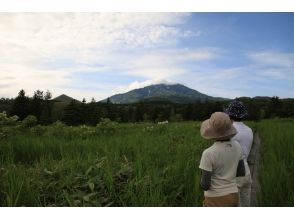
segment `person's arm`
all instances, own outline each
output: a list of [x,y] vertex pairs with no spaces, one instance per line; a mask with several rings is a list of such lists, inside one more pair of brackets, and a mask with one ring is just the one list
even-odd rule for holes
[[202,155],[200,162],[199,168],[201,169],[202,173],[200,184],[201,188],[205,191],[206,191],[210,188],[211,184],[212,165],[213,164],[212,161],[213,161],[211,157],[210,152],[207,150],[205,150]]
[[237,170],[236,177],[245,176],[245,166],[243,158],[241,161],[240,159],[238,165]]
[[211,178],[212,172],[204,170],[202,170],[201,184],[200,184],[203,190],[206,191],[210,188],[211,182]]

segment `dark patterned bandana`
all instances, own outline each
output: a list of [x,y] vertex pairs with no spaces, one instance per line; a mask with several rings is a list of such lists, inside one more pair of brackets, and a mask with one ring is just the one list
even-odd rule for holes
[[223,111],[228,114],[228,115],[236,118],[241,119],[245,118],[248,114],[246,109],[244,105],[241,101],[236,100],[232,101],[229,105],[228,108]]

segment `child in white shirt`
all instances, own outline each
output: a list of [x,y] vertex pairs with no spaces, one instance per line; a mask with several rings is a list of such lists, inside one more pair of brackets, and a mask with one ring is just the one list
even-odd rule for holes
[[204,190],[204,197],[203,206],[238,206],[238,190],[236,182],[236,176],[244,176],[245,172],[242,149],[238,142],[229,140],[237,133],[236,128],[233,127],[232,122],[226,113],[218,112],[214,112],[209,119],[203,122],[200,129],[202,137],[206,139],[211,139],[216,140],[214,144],[203,152],[199,167],[202,171],[201,185]]

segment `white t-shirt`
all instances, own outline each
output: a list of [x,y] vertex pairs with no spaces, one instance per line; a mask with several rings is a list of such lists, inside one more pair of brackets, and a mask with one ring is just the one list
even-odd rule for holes
[[224,142],[216,142],[210,147],[205,150],[202,155],[199,167],[200,169],[212,172],[211,181],[211,185],[208,191],[204,191],[204,195],[208,197],[214,197],[227,195],[231,193],[235,193],[239,191],[236,184],[236,177],[237,167],[239,162],[242,158],[242,149],[239,143],[235,141],[226,141]]
[[242,122],[233,122],[233,126],[236,128],[237,132],[237,134],[230,140],[235,140],[239,142],[241,146],[243,151],[244,159],[247,163],[247,159],[251,149],[253,141],[253,134],[252,129],[247,126]]
[[237,132],[237,134],[230,140],[234,140],[239,142],[242,148],[244,161],[245,163],[245,176],[250,175],[250,171],[249,166],[247,160],[248,157],[252,146],[253,140],[253,133],[251,128],[250,128],[242,122],[233,122],[233,126],[236,128]]

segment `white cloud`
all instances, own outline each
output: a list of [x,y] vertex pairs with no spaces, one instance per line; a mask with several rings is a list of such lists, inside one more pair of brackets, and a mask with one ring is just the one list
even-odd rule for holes
[[174,26],[184,21],[188,14],[182,13],[177,14],[171,13],[55,13],[51,14],[43,13],[26,13],[12,14],[6,13],[0,15],[0,36],[1,48],[0,52],[1,60],[28,61],[34,61],[42,59],[50,59],[55,56],[59,57],[64,57],[78,60],[81,57],[85,57],[94,56],[98,50],[113,50],[123,47],[152,47],[158,44],[163,44],[167,43],[166,39],[177,38],[183,34]]
[[[132,52],[140,49],[139,57],[150,49],[166,47],[175,44],[181,37],[198,36],[200,32],[195,33],[189,30],[185,30],[180,27],[189,17],[189,13],[0,13],[0,43],[1,83],[0,96],[16,96],[18,88],[23,88],[30,93],[34,88],[43,89],[53,89],[70,87],[76,72],[88,71],[94,74],[104,73],[111,71],[126,73],[130,68],[131,61],[137,58]],[[141,70],[141,75],[147,77],[149,71]],[[166,66],[157,66],[152,69],[164,70]],[[181,70],[175,70],[175,74]],[[13,80],[6,77],[10,76]]]
[[248,57],[254,61],[256,63],[260,65],[268,66],[287,67],[294,67],[294,53],[285,53],[269,51],[265,51],[263,52],[257,52],[248,54]]
[[134,60],[133,65],[135,66],[142,67],[151,66],[149,65],[156,66],[161,65],[163,64],[168,65],[172,64],[176,62],[191,61],[197,61],[208,60],[213,59],[221,55],[221,50],[220,50],[216,48],[203,48],[191,49],[185,48],[187,49],[170,49],[160,50],[150,51],[145,55]]
[[294,86],[294,73],[293,75],[294,64],[293,53],[263,52],[253,52],[245,55],[249,58],[249,62],[244,65],[231,68],[230,67],[220,68],[221,67],[215,68],[207,66],[204,66],[196,72],[184,76],[188,86],[209,95],[231,98],[242,96],[251,96],[249,97],[269,95],[270,96],[277,95],[283,98],[289,97],[293,97]]
[[156,50],[145,53],[140,56],[135,57],[128,65],[131,69],[128,69],[128,74],[133,75],[140,76],[149,79],[170,79],[176,76],[186,74],[190,71],[186,66],[186,62],[193,62],[193,65],[197,65],[199,62],[214,59],[221,55],[222,51],[216,48],[199,48],[197,49],[174,49]]
[[[160,83],[171,84],[177,83],[175,79],[179,76],[190,74],[190,70],[185,66],[186,62],[194,62],[196,66],[198,62],[214,59],[222,54],[224,52],[222,50],[215,48],[199,48],[197,49],[175,49],[153,50],[137,54],[126,59],[120,64],[118,63],[112,66],[116,67],[122,65],[119,69],[123,70],[127,75],[131,75],[144,78],[145,80],[140,81],[136,80],[128,85],[122,85],[113,90],[113,94],[119,93],[123,93],[131,90],[151,85]],[[128,56],[124,56],[125,58]]]
[[294,53],[286,53],[271,51],[263,51],[259,52],[255,52],[246,55],[253,61],[252,67],[251,68],[253,73],[258,76],[263,77],[269,78],[275,80],[289,80],[293,81],[294,79],[293,68],[294,70]]
[[15,97],[20,89],[25,89],[26,93],[33,96],[33,92],[38,89],[44,90],[48,89],[52,91],[53,90],[58,87],[62,87],[71,83],[70,75],[66,72],[55,70],[54,71],[34,68],[31,68],[27,66],[14,64],[13,66],[5,64],[0,64],[0,82],[1,80],[0,92],[1,96],[8,97]]
[[157,79],[148,80],[140,82],[139,81],[135,81],[126,86],[120,86],[116,88],[113,90],[114,94],[120,93],[124,93],[129,91],[132,90],[145,87],[148,86],[158,84],[170,84],[168,85],[176,84],[176,82],[174,82],[159,78],[155,78]]

